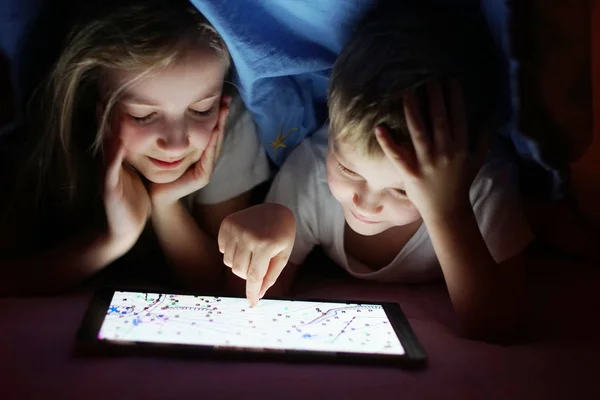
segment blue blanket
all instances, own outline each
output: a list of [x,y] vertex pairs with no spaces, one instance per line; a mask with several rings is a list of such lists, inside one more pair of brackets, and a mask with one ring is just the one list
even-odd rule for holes
[[238,86],[242,97],[257,123],[261,139],[269,156],[279,166],[299,142],[323,124],[327,116],[326,93],[328,78],[332,64],[345,42],[352,28],[353,23],[372,6],[372,2],[361,0],[191,0],[224,37],[230,51],[235,67],[234,83]]
[[[223,36],[230,50],[235,67],[234,83],[238,86],[241,95],[257,122],[261,140],[270,158],[276,165],[280,165],[297,144],[324,123],[327,117],[326,102],[327,78],[334,60],[351,33],[352,27],[376,2],[366,0],[190,0],[211,21]],[[504,103],[507,114],[511,115],[510,122],[504,128],[502,134],[512,140],[523,159],[542,171],[536,180],[537,188],[553,197],[561,196],[562,182],[561,175],[542,159],[536,142],[520,134],[516,126],[513,112],[518,106],[518,98],[516,94],[516,62],[509,56],[508,41],[508,9],[505,1],[491,0],[436,0],[441,3],[457,3],[480,7],[487,20],[491,32],[506,59],[506,96]]]
[[[327,117],[326,98],[327,80],[334,60],[348,38],[354,25],[374,4],[375,0],[190,0],[215,26],[223,36],[230,50],[235,67],[233,80],[258,125],[260,137],[270,158],[276,165],[280,165],[297,144],[324,123]],[[544,160],[535,141],[521,134],[516,125],[513,111],[519,108],[519,100],[516,89],[516,77],[517,61],[510,57],[508,25],[509,10],[505,0],[435,0],[442,3],[461,4],[468,3],[481,8],[495,40],[505,56],[506,66],[506,111],[514,116],[501,132],[511,139],[523,160],[528,161],[531,167],[542,171],[535,183],[537,190],[556,198],[562,195],[563,180],[559,171]],[[0,49],[11,61],[14,86],[17,94],[28,93],[37,82],[29,82],[31,75],[23,72],[19,51],[36,15],[40,12],[42,0],[0,0]],[[58,0],[50,3],[55,9],[69,3],[77,3],[77,0]],[[50,16],[56,25],[61,27],[60,12]],[[17,105],[24,103],[17,98]]]

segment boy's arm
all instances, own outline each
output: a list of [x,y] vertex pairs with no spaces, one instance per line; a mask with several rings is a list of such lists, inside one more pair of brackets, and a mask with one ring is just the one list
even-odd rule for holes
[[471,337],[484,338],[504,337],[512,329],[518,326],[524,315],[523,306],[526,302],[525,262],[526,251],[498,264],[493,258],[482,236],[471,206],[467,200],[463,209],[449,215],[431,216],[423,216],[433,245],[441,266],[452,302],[457,315],[466,334]]
[[305,143],[301,143],[288,157],[277,174],[266,197],[265,203],[254,206],[226,218],[220,228],[218,241],[220,250],[224,255],[224,263],[232,269],[233,274],[228,274],[228,286],[238,294],[242,293],[240,286],[245,286],[245,294],[253,305],[268,291],[270,295],[278,295],[288,291],[298,266],[318,241],[315,234],[318,218],[316,213],[318,197],[316,190],[316,163],[310,147]]
[[[489,154],[486,140],[481,140],[473,156],[468,149],[468,127],[460,85],[455,79],[446,84],[448,101],[444,100],[441,82],[434,80],[427,84],[432,131],[429,136],[414,95],[407,92],[404,99],[404,111],[414,150],[408,151],[392,141],[385,127],[377,127],[376,134],[383,151],[402,175],[407,196],[417,208],[427,228],[435,251],[442,268],[454,308],[464,330],[468,336],[498,340],[514,330],[520,321],[525,305],[525,267],[522,255],[516,256],[533,240],[529,228],[524,221],[519,197],[513,182],[509,180],[501,184],[498,178],[511,178],[510,165],[496,166],[496,179],[484,178],[477,182],[482,195],[476,196],[472,206],[470,196],[473,179]],[[474,208],[479,210],[481,228],[474,214]],[[508,260],[499,264],[494,260]]]

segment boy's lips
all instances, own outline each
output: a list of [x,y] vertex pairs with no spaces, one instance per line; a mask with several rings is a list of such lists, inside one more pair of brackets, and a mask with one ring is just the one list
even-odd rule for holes
[[381,221],[374,221],[355,213],[354,211],[350,210],[354,218],[364,223],[369,224],[377,224]]
[[179,159],[174,161],[165,161],[154,158],[148,156],[149,159],[153,164],[162,169],[173,169],[179,166],[185,158],[185,157]]

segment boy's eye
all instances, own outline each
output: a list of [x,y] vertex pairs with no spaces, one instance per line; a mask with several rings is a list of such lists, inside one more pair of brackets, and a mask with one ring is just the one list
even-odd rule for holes
[[343,173],[349,176],[350,176],[354,177],[358,175],[354,172],[350,170],[338,162],[338,169]]
[[141,124],[145,124],[149,123],[155,118],[156,114],[157,113],[153,112],[145,116],[141,116],[143,117],[132,115],[130,113],[130,118],[137,123]]
[[203,110],[189,109],[189,112],[193,115],[199,117],[206,117],[211,115],[213,111],[213,110],[212,106],[211,108],[207,110]]
[[394,188],[392,191],[396,197],[405,198],[407,197],[407,194],[405,190],[403,189],[399,189]]

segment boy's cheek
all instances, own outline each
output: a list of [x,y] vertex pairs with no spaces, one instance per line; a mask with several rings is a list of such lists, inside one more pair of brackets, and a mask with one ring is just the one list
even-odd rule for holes
[[345,204],[352,201],[353,193],[352,186],[348,185],[341,180],[334,177],[328,176],[328,181],[329,187],[335,199],[340,203]]
[[407,202],[401,205],[396,204],[392,207],[388,208],[394,212],[390,216],[394,219],[390,222],[394,225],[402,226],[416,221],[422,217],[416,208],[412,203]]

